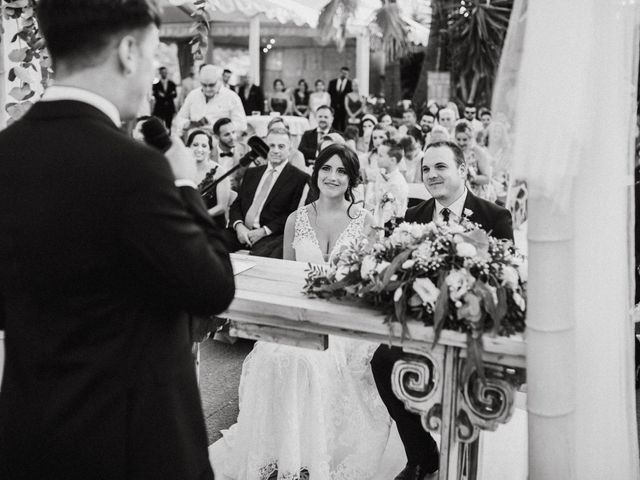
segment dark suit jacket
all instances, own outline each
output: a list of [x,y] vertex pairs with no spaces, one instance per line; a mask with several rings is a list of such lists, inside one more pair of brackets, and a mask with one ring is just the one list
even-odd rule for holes
[[[309,180],[309,176],[297,168],[287,163],[270,191],[260,215],[260,226],[266,226],[275,236],[284,233],[284,228],[288,215],[296,210],[305,187]],[[251,205],[256,194],[257,188],[268,165],[247,169],[239,189],[237,197],[230,208],[229,217],[229,224],[233,225],[236,221],[244,221],[245,216]]]
[[177,96],[177,91],[175,83],[168,79],[166,91],[164,88],[161,81],[154,83],[152,87],[152,93],[155,101],[153,113],[160,115],[168,113],[175,113],[176,110],[174,101]]
[[328,92],[331,98],[331,106],[335,109],[336,113],[345,111],[344,100],[345,96],[352,91],[352,85],[351,80],[347,80],[346,85],[342,91],[343,92],[338,92],[337,87],[337,83],[338,79],[334,79],[329,82],[328,88]]
[[[513,235],[512,220],[510,212],[506,209],[495,204],[479,198],[468,191],[464,206],[464,209],[470,209],[473,213],[465,218],[478,224],[491,235],[499,239],[504,239],[513,240]],[[405,221],[409,222],[428,223],[432,221],[435,207],[435,200],[433,198],[422,202],[414,207],[408,209],[405,215]]]
[[[318,132],[317,127],[316,129],[308,130],[304,132],[302,136],[299,144],[298,149],[303,155],[306,160],[313,160],[317,157],[318,149]],[[330,127],[329,133],[333,133],[338,132]]]
[[245,98],[245,92],[246,86],[238,87],[237,93],[241,100],[245,111],[246,115],[251,115],[253,111],[263,112],[264,108],[264,94],[261,87],[252,84],[249,90],[249,94],[247,98]]
[[191,350],[188,313],[211,315],[224,311],[233,298],[234,284],[229,257],[195,189],[175,187],[170,165],[162,154],[125,136],[106,115],[84,103],[73,101],[37,102],[24,117],[0,133],[0,304],[5,303],[0,319],[6,338],[6,363],[0,397],[0,479],[147,479],[213,479],[207,455],[207,438]]

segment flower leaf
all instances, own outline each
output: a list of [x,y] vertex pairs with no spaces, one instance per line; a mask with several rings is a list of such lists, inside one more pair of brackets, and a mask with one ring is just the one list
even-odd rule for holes
[[440,290],[435,306],[434,319],[434,336],[433,347],[438,341],[446,319],[449,313],[449,291],[447,286],[444,281],[444,272],[440,274],[440,279],[438,283]]

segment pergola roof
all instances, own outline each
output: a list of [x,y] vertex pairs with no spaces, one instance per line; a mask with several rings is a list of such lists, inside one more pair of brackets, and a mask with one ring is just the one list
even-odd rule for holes
[[[330,0],[207,0],[209,13],[214,21],[246,23],[251,18],[257,15],[265,20],[283,24],[314,28],[317,26],[320,11]],[[358,7],[348,29],[352,35],[374,21],[375,12],[381,5],[381,0],[360,0]],[[426,46],[429,35],[429,27],[414,21],[407,15],[401,15],[408,27],[408,38],[411,43]],[[166,5],[192,7],[193,0],[165,0]],[[170,9],[166,9],[168,23],[181,22],[176,17],[175,12],[171,14]],[[414,0],[400,0],[399,5],[401,9],[411,3]],[[185,14],[182,21],[190,19]]]

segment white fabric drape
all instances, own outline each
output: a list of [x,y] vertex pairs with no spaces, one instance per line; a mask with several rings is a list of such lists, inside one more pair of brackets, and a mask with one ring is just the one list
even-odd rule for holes
[[633,219],[631,195],[638,56],[638,3],[632,0],[585,0],[578,2],[543,0],[516,0],[494,94],[493,117],[509,124],[513,150],[509,156],[514,177],[527,181],[529,193],[529,301],[527,341],[529,397],[529,468],[531,480],[554,478],[587,480],[605,478],[640,479],[633,374],[633,328],[629,313],[631,304],[630,271],[634,264],[629,232]]

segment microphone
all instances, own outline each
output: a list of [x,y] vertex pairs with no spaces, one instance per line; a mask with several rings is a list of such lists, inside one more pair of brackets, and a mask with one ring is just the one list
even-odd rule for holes
[[260,138],[255,135],[248,140],[248,145],[252,149],[239,159],[239,163],[230,169],[224,174],[201,188],[200,193],[205,202],[211,197],[217,185],[222,181],[242,167],[246,167],[256,160],[259,157],[266,158],[270,149],[265,142]]
[[172,141],[169,135],[169,133],[162,121],[158,117],[152,116],[144,121],[141,126],[141,132],[144,138],[145,143],[165,153],[172,145]]

